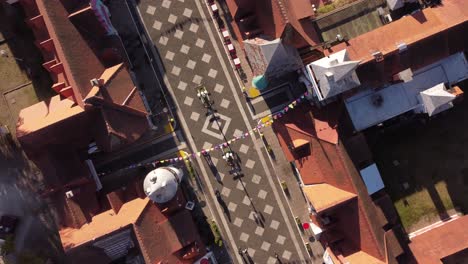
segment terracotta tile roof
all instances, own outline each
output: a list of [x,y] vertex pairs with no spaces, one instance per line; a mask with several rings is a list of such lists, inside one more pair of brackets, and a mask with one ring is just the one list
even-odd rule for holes
[[122,205],[122,206],[116,215],[112,209],[99,214],[93,217],[90,223],[84,225],[80,228],[77,229],[73,228],[65,228],[60,230],[59,232],[62,243],[65,250],[78,246],[89,241],[107,234],[119,229],[130,224],[135,223],[142,213],[143,211],[150,203],[149,198],[143,199],[137,198]]
[[347,201],[356,197],[356,194],[351,193],[340,189],[328,184],[324,183],[318,183],[320,184],[305,185],[303,188],[304,193],[313,206],[316,211],[320,212],[330,208]]
[[441,263],[441,259],[448,256],[468,248],[468,232],[466,232],[466,228],[468,225],[468,214],[457,219],[442,225],[415,237],[411,241],[409,245],[418,263],[432,264]]
[[350,263],[357,263],[376,264],[382,264],[386,263],[368,254],[363,251],[358,251],[345,257],[346,258],[344,259]]
[[[315,45],[320,42],[319,37],[313,26],[312,21],[307,18],[313,15],[310,2],[307,0],[266,0],[248,1],[226,0],[228,7],[235,20],[243,14],[253,13],[256,19],[257,26],[263,31],[263,34],[276,39],[285,37],[285,31],[292,30],[293,34],[288,36],[290,37],[288,43],[297,47],[302,47],[308,45]],[[238,38],[243,39],[237,23],[233,22],[233,27]]]
[[43,101],[21,110],[19,114],[19,119],[17,127],[17,136],[21,137],[66,119],[78,114],[84,112],[83,108],[76,105],[73,101],[66,99],[61,99],[59,95],[53,97],[48,101]]
[[[387,83],[393,75],[409,67],[414,70],[427,65],[456,52],[464,50],[468,44],[468,38],[458,38],[468,32],[468,11],[464,0],[445,1],[443,5],[432,8],[428,8],[378,28],[348,41],[349,47],[344,43],[332,47],[332,53],[347,48],[350,60],[361,60],[361,65],[357,71],[359,78],[363,84],[376,85],[382,83],[382,79]],[[380,51],[384,56],[384,61],[379,63],[375,62],[372,52]],[[399,54],[397,44],[405,43],[409,49],[405,52]]]
[[87,94],[86,99],[96,96],[100,97],[107,101],[120,105],[125,105],[141,112],[147,113],[143,103],[143,102],[136,89],[128,71],[125,67],[123,63],[121,63],[109,68],[106,68],[99,78],[102,83],[102,87],[93,86],[89,93]]
[[68,13],[60,1],[37,0],[36,2],[39,10],[43,17],[51,38],[53,39],[56,50],[57,56],[60,61],[63,65],[69,82],[73,89],[76,100],[79,105],[83,105],[82,100],[88,93],[91,89],[90,80],[98,77],[100,73],[104,71],[104,67],[86,41],[71,22],[68,18]]
[[[288,160],[294,160],[299,171],[303,182],[307,185],[316,184],[326,184],[347,193],[356,195],[358,199],[352,199],[340,205],[326,211],[322,211],[323,214],[331,214],[333,218],[339,219],[334,226],[336,236],[329,239],[341,241],[337,247],[342,250],[342,255],[346,256],[361,250],[380,260],[384,260],[384,233],[382,228],[387,222],[381,222],[376,208],[368,194],[365,186],[358,172],[349,157],[342,143],[332,144],[317,138],[315,128],[310,126],[313,122],[312,116],[316,117],[315,110],[307,106],[301,106],[289,111],[285,116],[273,123],[273,127],[277,135],[281,146]],[[309,141],[310,151],[304,156],[298,156],[294,151],[289,149],[288,144],[296,139],[303,139]],[[324,114],[320,120],[324,122],[328,120],[336,134],[338,115]],[[291,123],[308,133],[302,133],[292,128]],[[324,113],[330,113],[329,105],[320,110]],[[339,111],[341,105],[333,105],[334,111]],[[321,199],[321,196],[313,195],[310,200]],[[324,236],[322,242],[327,243],[328,236]],[[312,115],[305,114],[312,110]],[[330,193],[330,200],[334,201],[332,196]],[[337,239],[340,235],[344,240]]]
[[288,6],[289,4],[290,13],[298,20],[309,17],[313,16],[314,14],[313,10],[311,6],[310,0],[287,0]]
[[[191,246],[195,246],[195,242],[198,246],[202,247],[202,243],[198,234],[197,233],[197,229],[191,217],[190,213],[186,210],[182,210],[169,218],[155,225],[155,220],[151,217],[151,213],[144,215],[135,225],[135,231],[141,246],[145,252],[144,256],[147,263],[192,263],[192,261],[183,259],[184,251],[185,248]],[[204,249],[200,248],[200,254],[204,254]]]

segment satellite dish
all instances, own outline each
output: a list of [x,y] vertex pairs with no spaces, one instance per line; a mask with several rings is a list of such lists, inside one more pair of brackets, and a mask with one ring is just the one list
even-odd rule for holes
[[151,171],[147,175],[144,180],[143,185],[143,189],[145,193],[153,202],[158,203],[165,203],[169,201],[176,196],[179,184],[183,177],[183,173],[180,169],[170,166],[166,167],[161,167]]

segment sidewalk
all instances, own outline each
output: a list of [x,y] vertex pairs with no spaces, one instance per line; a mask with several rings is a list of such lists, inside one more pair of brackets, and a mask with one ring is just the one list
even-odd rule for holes
[[[289,206],[292,212],[294,218],[297,217],[301,220],[301,223],[310,222],[309,212],[305,196],[303,194],[300,184],[295,175],[294,169],[284,155],[281,147],[274,132],[272,126],[263,128],[262,132],[266,141],[270,145],[274,158],[270,158],[271,162],[272,162],[275,173],[281,182],[285,182],[289,191],[289,196],[285,195]],[[322,257],[324,250],[320,242],[316,241],[310,231],[301,230],[298,225],[297,226],[301,231],[303,243],[309,243],[311,248],[311,257],[314,262],[322,263]]]
[[150,109],[151,113],[150,117],[156,127],[153,130],[153,134],[157,134],[161,135],[173,131],[168,131],[168,124],[171,117],[171,107],[164,95],[164,90],[157,74],[153,69],[152,63],[153,59],[148,52],[147,41],[143,30],[139,26],[132,16],[131,11],[128,7],[125,1],[111,1],[108,6],[112,15],[111,20],[118,33],[132,66],[130,70],[132,74],[132,78],[136,86],[141,93],[146,106]]
[[[305,92],[306,90],[305,86],[299,82],[295,73],[286,74],[279,79],[271,80],[268,86],[265,90],[260,91],[252,87],[252,80],[254,76],[245,53],[240,42],[244,40],[240,39],[237,39],[233,31],[232,24],[232,19],[225,1],[222,0],[217,3],[220,8],[220,16],[224,23],[225,29],[229,31],[230,36],[230,40],[236,51],[236,56],[240,59],[241,69],[236,71],[236,76],[244,87],[249,97],[247,98],[247,103],[250,107],[253,119],[258,119],[282,109],[293,100]],[[224,47],[225,52],[228,53],[225,46]],[[219,29],[215,21],[216,28]]]

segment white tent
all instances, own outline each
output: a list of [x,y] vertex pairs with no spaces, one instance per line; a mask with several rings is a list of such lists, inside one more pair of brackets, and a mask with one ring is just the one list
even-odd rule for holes
[[455,95],[452,94],[446,91],[444,83],[441,83],[420,93],[421,102],[424,106],[425,112],[430,116],[434,115],[441,112],[453,107],[452,101],[455,99]]
[[165,203],[169,201],[175,197],[178,189],[179,183],[182,179],[183,175],[182,171],[174,167],[160,167],[148,173],[144,180],[143,185],[144,190],[146,194],[153,202],[160,203]]
[[307,70],[310,76],[309,77],[314,79],[317,85],[314,85],[315,92],[320,101],[334,96],[356,87],[360,85],[360,82],[355,71],[360,61],[350,61],[346,50],[342,50],[307,65]]

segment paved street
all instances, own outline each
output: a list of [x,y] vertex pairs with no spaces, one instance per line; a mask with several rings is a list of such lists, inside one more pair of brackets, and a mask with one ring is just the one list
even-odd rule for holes
[[[244,132],[250,130],[255,122],[251,120],[244,100],[240,94],[240,89],[215,28],[208,15],[205,3],[197,0],[165,0],[161,1],[141,0],[138,6],[149,34],[162,61],[162,74],[169,90],[173,95],[179,111],[180,123],[187,136],[187,140],[193,151],[209,148],[224,141],[222,131],[227,139],[239,136]],[[230,169],[222,159],[220,150],[211,153],[212,167],[203,160],[200,170],[202,180],[210,199],[209,203],[218,213],[217,223],[223,231],[225,241],[230,245],[234,261],[242,264],[243,260],[237,253],[237,247],[248,248],[250,260],[256,263],[276,263],[275,252],[285,262],[303,261],[309,259],[297,229],[275,175],[261,150],[261,144],[254,138],[249,137],[232,143],[232,149],[240,156],[242,170],[245,176],[239,180],[228,173]],[[220,124],[221,130],[216,122],[212,122],[197,97],[195,89],[200,84],[204,84],[211,94]],[[221,192],[224,209],[216,200],[214,194],[215,188]],[[264,219],[263,224],[256,224],[253,214],[256,210]]]

